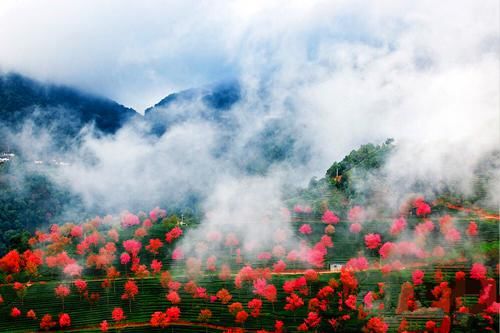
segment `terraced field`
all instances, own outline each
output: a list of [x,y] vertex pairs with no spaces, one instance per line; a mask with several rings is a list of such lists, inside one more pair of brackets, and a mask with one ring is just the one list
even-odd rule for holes
[[[182,247],[182,235],[170,242],[165,242],[166,235],[173,228],[159,219],[146,224],[147,216],[137,217],[137,225],[117,227],[116,221],[106,222],[102,219],[84,222],[82,235],[73,232],[74,225],[62,226],[32,238],[32,248],[42,251],[43,256],[35,271],[27,269],[27,260],[21,255],[19,272],[10,272],[4,256],[0,262],[2,270],[0,317],[0,332],[29,332],[41,330],[40,321],[44,315],[50,314],[55,322],[52,331],[100,332],[102,321],[107,321],[109,332],[142,332],[146,331],[187,332],[294,332],[298,331],[321,332],[341,331],[348,332],[397,332],[405,319],[407,331],[423,332],[430,321],[436,324],[435,330],[448,331],[443,320],[447,316],[453,332],[467,332],[483,327],[494,328],[499,316],[487,309],[497,306],[498,258],[491,255],[498,249],[498,220],[482,219],[473,212],[459,212],[436,209],[435,215],[426,217],[408,216],[406,220],[407,235],[413,235],[414,231],[427,217],[436,222],[445,214],[453,214],[452,226],[460,231],[461,237],[452,241],[443,241],[443,222],[425,237],[418,248],[429,253],[441,246],[442,255],[381,257],[380,245],[373,249],[366,248],[364,237],[369,234],[381,234],[384,243],[413,242],[387,232],[393,220],[388,218],[362,222],[363,230],[359,233],[350,232],[351,221],[343,219],[335,223],[335,233],[327,232],[321,214],[295,213],[289,226],[296,232],[294,238],[299,259],[292,260],[289,254],[294,250],[287,241],[286,253],[260,257],[236,246],[222,246],[224,253],[217,249],[216,270],[211,271],[205,263],[213,248],[221,249],[220,241],[203,242],[204,250],[196,254],[188,253],[181,259],[172,259],[174,252]],[[69,263],[49,267],[47,257],[56,256],[64,251],[82,267],[82,272],[72,276],[62,273]],[[263,301],[257,315],[238,320],[236,314],[230,312],[229,305],[239,302],[247,316],[252,310],[248,305],[254,298]],[[152,320],[152,313],[176,306],[180,309],[180,317],[156,326]],[[417,304],[413,310],[397,311],[409,299],[402,297],[402,285],[406,282],[413,283],[414,300]],[[163,272],[169,272],[169,280],[181,283],[178,305],[165,299],[171,288],[165,284]],[[333,246],[321,246],[323,267],[314,267],[308,258],[326,236],[333,240]],[[131,301],[122,298],[126,281],[135,281],[139,291]],[[272,302],[264,293],[256,292],[258,280],[273,287],[277,290]],[[471,277],[472,264],[484,263],[487,270],[483,279]],[[303,277],[307,277],[305,289],[285,290],[285,284]],[[304,303],[295,310],[284,310],[292,293],[298,295]],[[163,242],[156,255],[146,249],[149,239],[159,239]],[[129,239],[138,240],[143,245],[136,254],[122,243]],[[88,258],[109,253],[112,258],[98,267]],[[63,299],[56,297],[55,288],[61,284],[68,286],[71,293]],[[477,222],[479,238],[465,235],[472,219]],[[490,278],[494,286],[485,302],[478,300]],[[435,289],[446,281],[451,293],[446,296],[434,295]],[[367,267],[349,267],[351,258],[366,258]],[[113,321],[112,313],[115,308],[123,308],[126,319]],[[86,281],[86,294],[80,294],[74,284],[75,279]],[[70,314],[71,324],[64,327],[57,320],[61,313]],[[215,295],[225,288],[233,298],[225,303]],[[120,276],[107,281],[106,271],[109,267],[116,269]],[[219,276],[221,265],[225,263],[231,272],[223,280]],[[130,253],[132,263],[120,264],[120,253]],[[419,269],[424,275],[421,285],[415,282],[412,274]],[[373,328],[369,323],[370,318],[380,319],[384,325]],[[97,233],[83,253],[78,246]],[[342,271],[329,271],[329,263],[343,265]],[[305,223],[313,230],[305,235],[298,231]],[[200,311],[209,309],[211,313],[210,318],[200,319]],[[273,266],[281,259],[287,267],[279,271]],[[155,273],[151,265],[154,259],[163,266]],[[348,288],[345,280],[355,278],[356,286]],[[23,294],[15,289],[14,281],[23,284]],[[118,230],[119,241],[113,240],[110,230]],[[242,272],[246,269],[254,274],[246,280]],[[466,273],[463,281],[456,278],[457,271]],[[185,288],[194,282],[202,291]],[[325,296],[320,296],[328,285],[333,290]],[[29,310],[33,310],[37,318],[26,318]],[[348,300],[352,295],[356,304],[351,309]],[[13,307],[21,311],[19,316],[12,316]],[[314,300],[323,302],[323,307],[314,306]],[[284,324],[280,329],[275,327],[277,319]],[[231,230],[220,230],[222,236],[230,234]],[[436,305],[438,301],[448,302],[449,306]],[[147,273],[137,267],[144,262]],[[140,228],[144,229],[146,235],[137,235]],[[371,293],[373,300],[367,301],[366,296]],[[491,317],[491,324],[485,317],[486,313]],[[241,278],[241,287],[236,281]]]

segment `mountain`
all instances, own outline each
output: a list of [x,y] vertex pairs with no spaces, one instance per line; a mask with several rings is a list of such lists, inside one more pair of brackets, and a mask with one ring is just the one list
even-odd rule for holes
[[127,121],[140,115],[133,110],[108,99],[83,92],[79,90],[66,86],[42,83],[16,73],[0,74],[0,123],[3,127],[13,130],[19,130],[25,121],[30,120],[36,126],[47,128],[67,138],[76,135],[84,125],[93,123],[97,129],[104,133],[114,133]]
[[[105,98],[86,93],[71,87],[42,83],[18,74],[11,74],[0,75],[0,137],[7,138],[6,131],[17,132],[28,122],[33,125],[35,131],[40,129],[49,131],[56,144],[63,149],[74,146],[78,141],[80,131],[86,125],[93,124],[98,131],[104,134],[113,134],[130,120],[131,124],[144,122],[149,126],[138,126],[138,130],[151,129],[144,135],[162,136],[171,126],[198,120],[212,124],[217,127],[219,137],[213,152],[216,157],[233,160],[236,166],[251,173],[264,173],[272,164],[287,161],[299,156],[295,163],[303,164],[308,158],[306,147],[298,146],[294,135],[294,128],[285,117],[267,121],[260,127],[256,127],[252,135],[241,137],[241,121],[237,107],[242,101],[242,88],[238,80],[229,80],[178,92],[167,96],[153,106],[145,110],[143,117],[132,109]],[[15,148],[16,143],[0,140],[0,151],[9,147]]]
[[168,95],[152,107],[145,110],[145,120],[152,124],[152,130],[154,134],[161,135],[171,126],[189,120],[198,119],[213,121],[221,125],[230,125],[230,120],[227,112],[241,100],[241,88],[239,82],[235,80],[231,80],[218,83],[201,88],[191,89]]
[[[267,172],[272,164],[287,162],[291,165],[302,165],[310,159],[308,148],[297,141],[294,134],[295,129],[291,120],[287,117],[269,118],[264,111],[261,115],[267,119],[254,127],[251,135],[240,135],[245,126],[241,124],[241,112],[248,112],[249,108],[244,106],[241,110],[237,107],[243,103],[243,94],[241,85],[236,79],[206,86],[201,88],[191,89],[168,95],[157,104],[145,110],[144,120],[150,123],[152,134],[161,136],[171,127],[185,122],[198,120],[210,123],[216,127],[218,135],[217,147],[213,152],[216,157],[233,162],[236,167],[251,174],[261,174]],[[259,110],[253,110],[255,118],[259,117]]]

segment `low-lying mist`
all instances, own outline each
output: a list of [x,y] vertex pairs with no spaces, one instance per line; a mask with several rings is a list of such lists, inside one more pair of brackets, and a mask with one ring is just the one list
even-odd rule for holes
[[[420,16],[425,5],[395,20],[392,5],[378,11],[359,11],[358,16],[367,20],[360,26],[366,38],[347,35],[337,39],[321,35],[311,46],[308,36],[315,29],[328,28],[328,21],[322,13],[325,6],[318,6],[305,12],[307,24],[277,24],[262,34],[262,25],[270,19],[264,11],[258,25],[247,26],[245,42],[228,41],[227,50],[236,52],[241,98],[218,120],[196,115],[209,111],[197,101],[174,103],[162,111],[191,115],[171,124],[166,132],[160,135],[151,135],[151,123],[134,120],[112,135],[99,135],[89,126],[79,134],[78,144],[63,152],[54,145],[50,130],[34,130],[27,124],[22,132],[11,134],[16,147],[26,158],[34,160],[44,156],[55,156],[69,164],[46,173],[48,177],[82,197],[86,205],[115,213],[125,209],[138,210],[159,206],[176,206],[194,197],[207,215],[202,226],[209,230],[221,224],[233,223],[257,234],[266,234],[254,223],[284,205],[280,200],[281,190],[288,185],[305,186],[313,176],[322,177],[330,165],[364,143],[381,143],[387,138],[394,138],[397,148],[377,175],[357,181],[356,188],[381,187],[378,200],[396,208],[409,192],[421,192],[432,197],[449,187],[465,195],[472,193],[475,185],[475,173],[499,146],[500,132],[498,64],[498,48],[487,46],[498,39],[498,30],[486,21],[477,26],[472,17],[460,15],[461,19],[442,20],[443,8],[438,7],[435,14]],[[485,204],[498,207],[499,179],[498,159],[491,159]],[[466,14],[467,8],[457,8],[457,12]],[[445,47],[436,35],[442,36],[446,43]]]

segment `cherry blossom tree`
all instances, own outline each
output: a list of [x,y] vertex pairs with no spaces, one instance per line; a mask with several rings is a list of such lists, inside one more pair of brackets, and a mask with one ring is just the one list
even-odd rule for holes
[[70,288],[67,286],[63,284],[59,284],[54,290],[57,297],[61,299],[62,303],[62,306],[63,312],[65,307],[64,302],[65,298],[69,296],[70,294]]
[[45,314],[42,318],[40,324],[40,328],[47,331],[56,326],[57,323],[53,320],[51,315],[49,314]]
[[124,314],[124,313],[123,309],[119,307],[115,307],[112,312],[112,319],[117,322],[118,322],[122,321],[126,319],[126,317]]
[[59,326],[62,328],[69,327],[71,324],[71,319],[68,313],[63,313],[59,315]]
[[131,308],[132,300],[134,300],[136,295],[140,292],[137,285],[134,280],[129,280],[125,283],[124,288],[124,292],[121,297],[122,300],[128,300],[129,302],[129,309],[131,313]]
[[338,216],[336,216],[334,212],[330,210],[326,210],[322,216],[322,222],[328,224],[337,224],[340,220]]

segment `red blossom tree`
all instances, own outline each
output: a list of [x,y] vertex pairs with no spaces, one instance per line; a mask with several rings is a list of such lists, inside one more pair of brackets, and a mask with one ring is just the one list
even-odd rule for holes
[[115,307],[112,312],[112,319],[117,322],[123,321],[126,317],[124,314],[124,313],[123,309],[119,307]]
[[140,292],[139,291],[137,284],[133,280],[129,280],[125,283],[124,288],[124,292],[121,297],[122,300],[129,300],[129,309],[131,312],[131,306],[132,300],[134,300],[136,295]]
[[23,253],[22,258],[24,262],[26,272],[31,275],[35,275],[38,271],[38,267],[43,263],[43,251],[39,249],[32,251],[28,249]]
[[382,243],[380,234],[376,234],[370,233],[371,234],[367,234],[364,238],[365,244],[368,249],[377,249]]
[[284,308],[287,311],[292,311],[294,314],[294,322],[295,320],[295,311],[304,305],[303,299],[296,294],[294,293],[293,292],[290,296],[286,297],[286,301],[287,303]]
[[109,326],[107,320],[105,320],[101,322],[99,326],[100,326],[101,333],[102,332],[108,332],[109,328]]
[[83,267],[78,264],[74,263],[64,266],[63,273],[70,277],[77,277],[81,275],[83,268]]
[[404,217],[400,217],[400,218],[394,220],[391,226],[389,231],[391,235],[396,236],[400,234],[406,228],[407,224],[406,220]]
[[120,275],[120,273],[115,267],[111,266],[113,267],[108,267],[106,271],[106,278],[112,282],[114,291],[115,291],[115,281]]
[[255,298],[248,302],[248,307],[251,311],[250,315],[255,318],[257,318],[259,315],[263,304],[261,300],[257,298]]
[[223,288],[224,289],[220,289],[216,294],[217,299],[223,304],[227,304],[231,301],[232,297],[232,296],[229,292],[229,291]]
[[129,212],[124,212],[122,215],[121,220],[121,224],[123,228],[127,228],[132,226],[140,224],[140,220],[138,216],[133,214]]
[[[212,311],[208,309],[201,309],[199,314],[198,317],[198,321],[206,323],[211,319],[212,315]],[[208,332],[208,326],[205,326],[205,331]]]
[[282,260],[280,260],[274,264],[273,267],[273,272],[276,273],[281,273],[285,271],[287,266],[285,262]]
[[481,280],[485,279],[486,278],[487,270],[485,266],[483,264],[479,263],[474,263],[470,271],[470,276],[472,279]]
[[430,214],[431,212],[431,207],[425,202],[423,198],[417,198],[414,203],[414,205],[416,208],[416,214],[417,216],[424,217]]
[[235,322],[238,323],[242,323],[240,324],[246,323],[244,322],[248,319],[248,315],[249,316],[247,312],[243,310],[242,310],[238,312],[237,313],[235,317]]
[[175,306],[173,307],[169,307],[166,311],[167,314],[170,319],[170,320],[174,322],[179,320],[180,318],[181,312],[179,308],[180,307]]
[[15,290],[17,297],[21,300],[21,304],[24,304],[24,297],[26,296],[28,288],[28,286],[29,285],[18,282],[14,282],[13,289]]
[[128,239],[130,240],[125,240],[122,244],[126,252],[133,256],[131,257],[136,257],[140,251],[142,247],[142,246],[141,242],[134,239]]
[[147,250],[155,256],[159,253],[159,251],[162,247],[163,246],[163,242],[159,239],[158,238],[154,238],[149,240],[149,245],[146,246],[146,250]]
[[183,233],[182,229],[181,228],[176,226],[177,227],[172,228],[170,231],[165,234],[165,239],[169,244],[180,237]]
[[78,279],[73,282],[76,288],[77,288],[77,291],[80,295],[80,299],[82,295],[84,295],[87,291],[87,282],[81,279]]
[[42,318],[40,324],[40,328],[47,331],[56,326],[57,323],[53,320],[51,315],[49,314],[45,314]]
[[352,310],[356,310],[356,303],[357,299],[356,295],[348,295],[348,296],[345,300],[345,302],[344,302],[347,307]]
[[321,318],[318,313],[314,312],[309,312],[307,317],[304,321],[308,328],[314,328],[318,327],[321,321]]
[[157,327],[164,328],[169,324],[170,320],[170,319],[166,313],[159,311],[157,311],[153,313],[150,320],[150,323],[152,327]]
[[473,221],[470,221],[470,222],[467,228],[466,233],[469,237],[472,237],[477,236],[478,232],[478,228],[477,224]]
[[326,210],[323,215],[322,218],[322,222],[326,223],[327,224],[336,224],[340,221],[339,217],[335,215],[333,211],[329,210]]
[[59,315],[59,326],[62,328],[69,327],[71,324],[71,319],[68,313],[63,313]]
[[21,257],[18,252],[17,250],[10,250],[4,257],[0,258],[0,268],[3,272],[12,274],[15,273],[19,273],[21,269]]
[[303,235],[307,235],[311,234],[313,230],[312,231],[312,227],[308,224],[304,224],[299,228],[299,232],[303,234]]
[[54,289],[56,296],[61,299],[62,303],[62,308],[64,311],[64,301],[66,297],[70,295],[70,288],[62,283],[55,288]]
[[343,291],[346,295],[355,290],[358,286],[358,282],[353,272],[343,269],[342,268],[340,276],[340,280],[342,283],[343,287]]
[[154,259],[153,259],[151,263],[151,268],[154,274],[159,274],[162,268],[162,264],[161,261]]
[[385,323],[383,319],[378,317],[373,317],[368,320],[368,321],[366,325],[367,332],[370,333],[385,333],[387,332],[389,327],[387,323]]
[[424,272],[421,270],[415,270],[412,274],[412,280],[414,285],[417,286],[421,284],[423,284]]
[[179,295],[176,291],[171,291],[166,295],[166,299],[173,304],[179,304],[181,301],[181,299]]
[[31,319],[33,320],[36,320],[37,319],[36,312],[32,309],[31,309],[27,312],[26,317]]
[[10,316],[14,318],[20,317],[21,316],[21,312],[17,307],[13,307],[10,312]]

